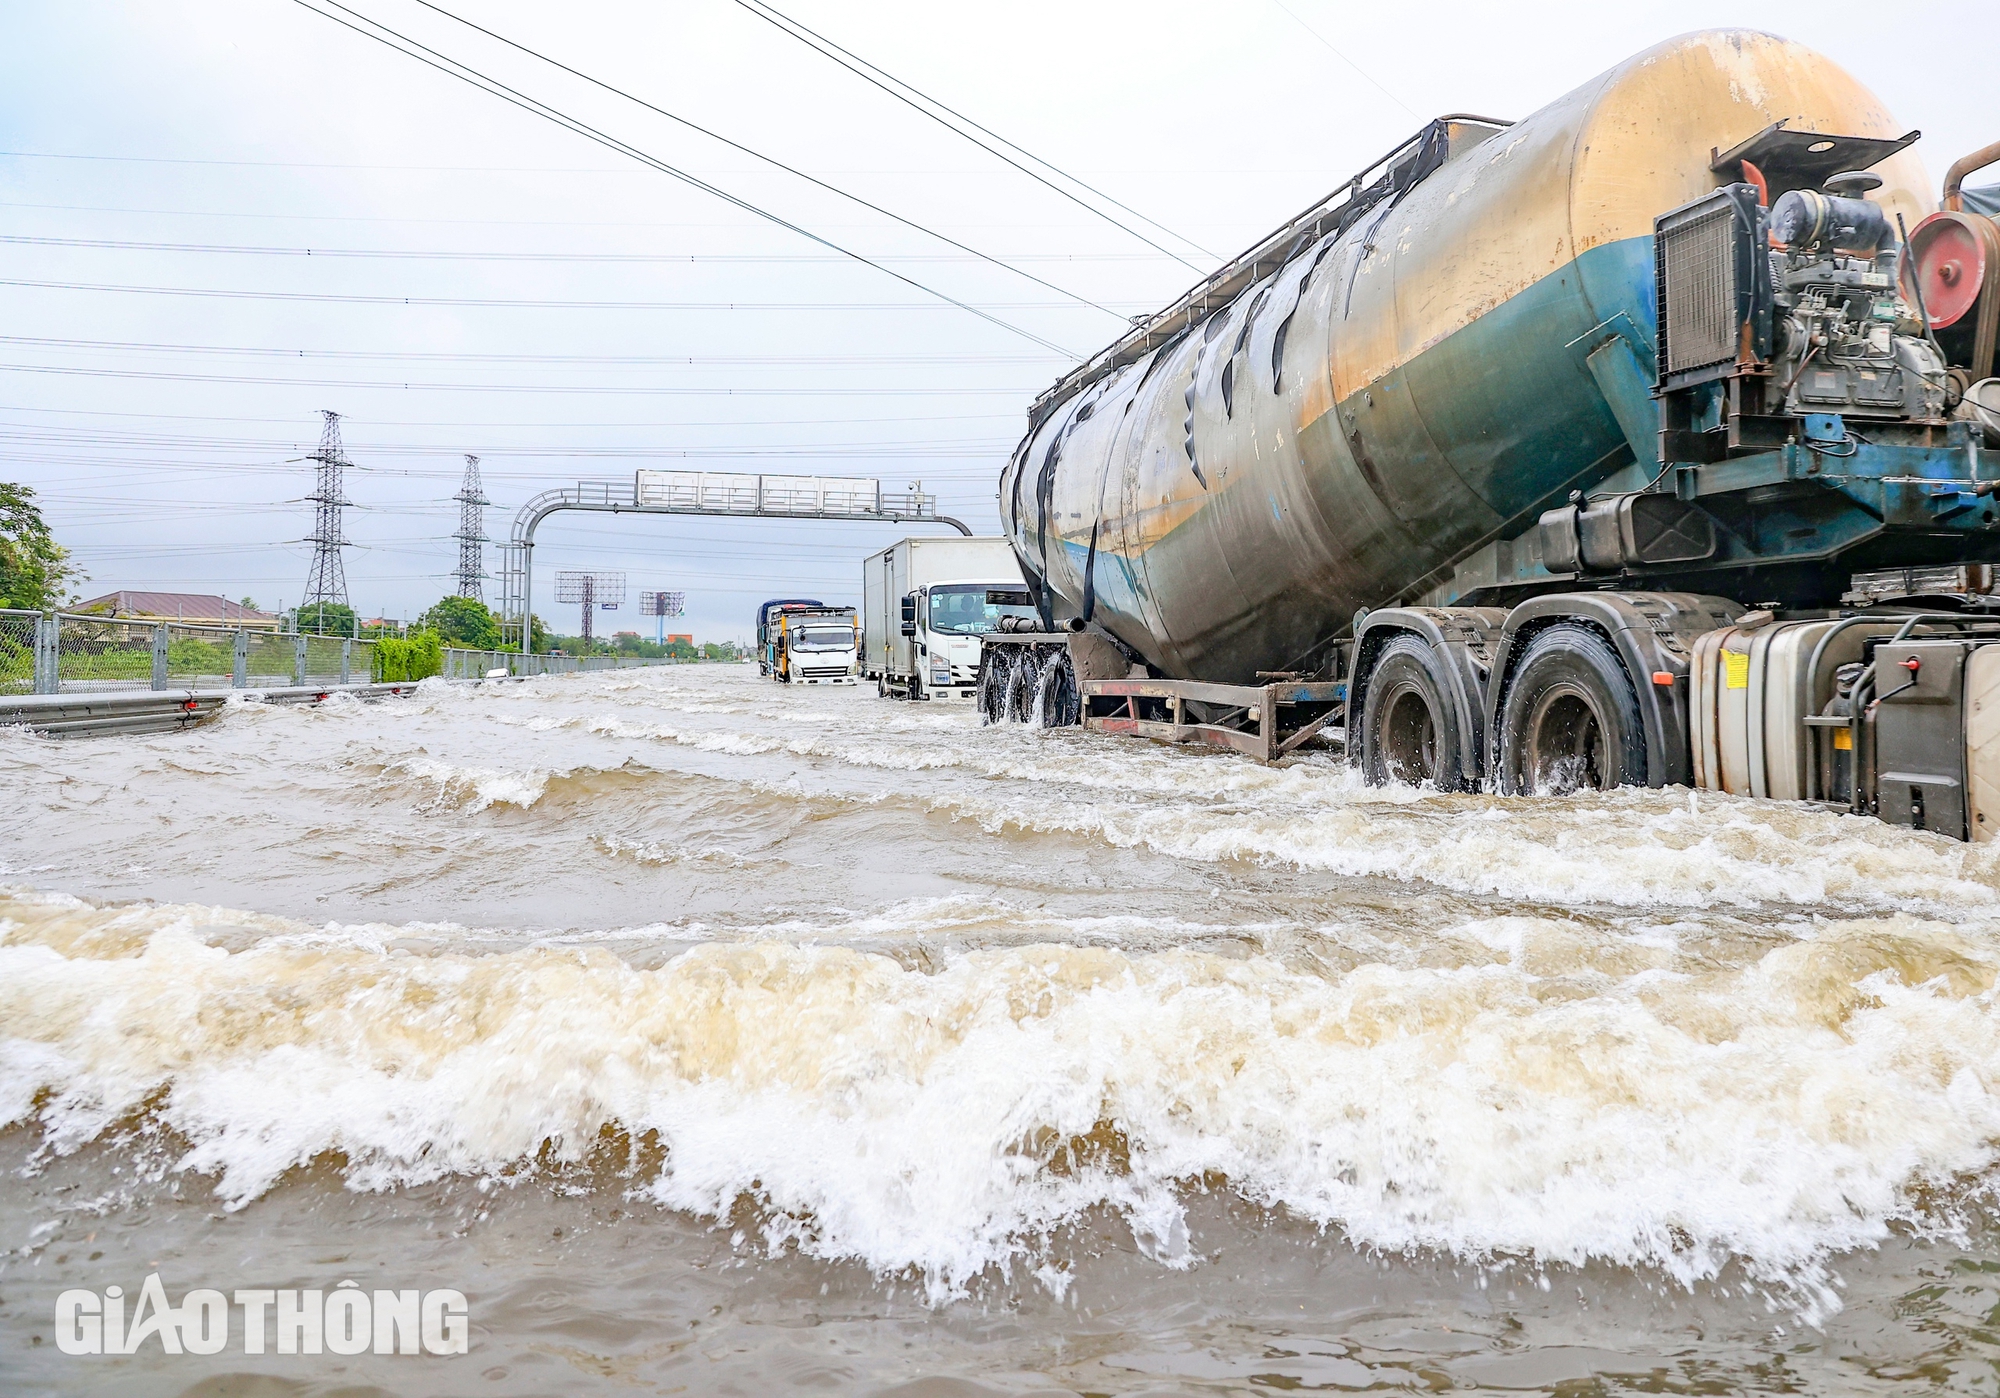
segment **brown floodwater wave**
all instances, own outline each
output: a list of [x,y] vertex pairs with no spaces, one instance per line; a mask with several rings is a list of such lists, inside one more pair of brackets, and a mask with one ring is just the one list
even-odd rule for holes
[[[424,690],[407,702],[300,710],[239,705],[192,733],[63,743],[0,732],[0,1218],[0,1370],[21,1392],[977,1392],[1208,1393],[1452,1386],[1508,1392],[1992,1390],[2000,1265],[1991,1216],[2000,1136],[2000,858],[1978,849],[1806,808],[1666,790],[1539,801],[1366,789],[1325,755],[1279,766],[1083,733],[981,727],[966,710],[767,685],[746,670],[707,666]],[[174,1294],[192,1287],[452,1286],[471,1298],[470,1356],[62,1356],[50,1339],[59,1290],[138,1285],[153,1270]]]

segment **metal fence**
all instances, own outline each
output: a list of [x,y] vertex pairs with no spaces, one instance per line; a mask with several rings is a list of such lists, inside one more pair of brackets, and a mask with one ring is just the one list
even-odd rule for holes
[[41,675],[42,659],[40,628],[41,614],[34,612],[0,611],[0,694],[21,694],[42,692],[37,682]]
[[[153,622],[71,614],[0,610],[0,695],[168,690],[261,689],[372,682],[375,672],[374,641],[167,622]],[[442,674],[450,679],[479,679],[498,671],[510,676],[570,673],[680,663],[676,660],[617,656],[565,657],[445,648]]]
[[373,641],[321,636],[302,636],[247,629],[121,619],[76,614],[0,611],[0,694],[54,694],[179,689],[272,688],[318,684],[368,683],[373,677]]

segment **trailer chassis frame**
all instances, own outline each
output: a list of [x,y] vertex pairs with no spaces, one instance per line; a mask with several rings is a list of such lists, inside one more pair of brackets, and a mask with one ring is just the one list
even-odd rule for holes
[[[1196,743],[1236,750],[1268,766],[1297,751],[1337,721],[1345,722],[1347,681],[1292,681],[1250,686],[1146,678],[1079,680],[1083,727],[1094,731],[1143,737],[1179,744]],[[1190,703],[1221,708],[1221,714],[1191,720],[1186,708]]]

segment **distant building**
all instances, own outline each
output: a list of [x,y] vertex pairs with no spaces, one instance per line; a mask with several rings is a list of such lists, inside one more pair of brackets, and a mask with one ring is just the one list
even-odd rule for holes
[[691,634],[669,634],[664,636],[664,644],[669,645],[683,642],[691,646],[695,643]]
[[70,610],[76,613],[154,622],[167,621],[194,624],[276,630],[281,622],[277,615],[246,607],[221,596],[147,591],[118,591],[84,602]]
[[636,631],[627,630],[625,631],[619,631],[614,633],[614,639],[625,638],[639,639],[639,633]]

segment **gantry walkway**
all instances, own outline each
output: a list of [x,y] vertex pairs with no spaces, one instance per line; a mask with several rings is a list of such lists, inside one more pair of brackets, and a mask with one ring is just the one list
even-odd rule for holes
[[545,490],[524,504],[514,519],[509,539],[502,545],[501,608],[504,638],[529,653],[533,642],[525,622],[531,611],[534,535],[541,522],[553,513],[574,510],[597,512],[827,520],[861,523],[920,523],[949,525],[968,537],[973,531],[960,520],[937,513],[935,495],[923,493],[920,484],[902,492],[886,492],[878,479],[650,470],[639,470],[631,481],[580,481],[574,486]]

